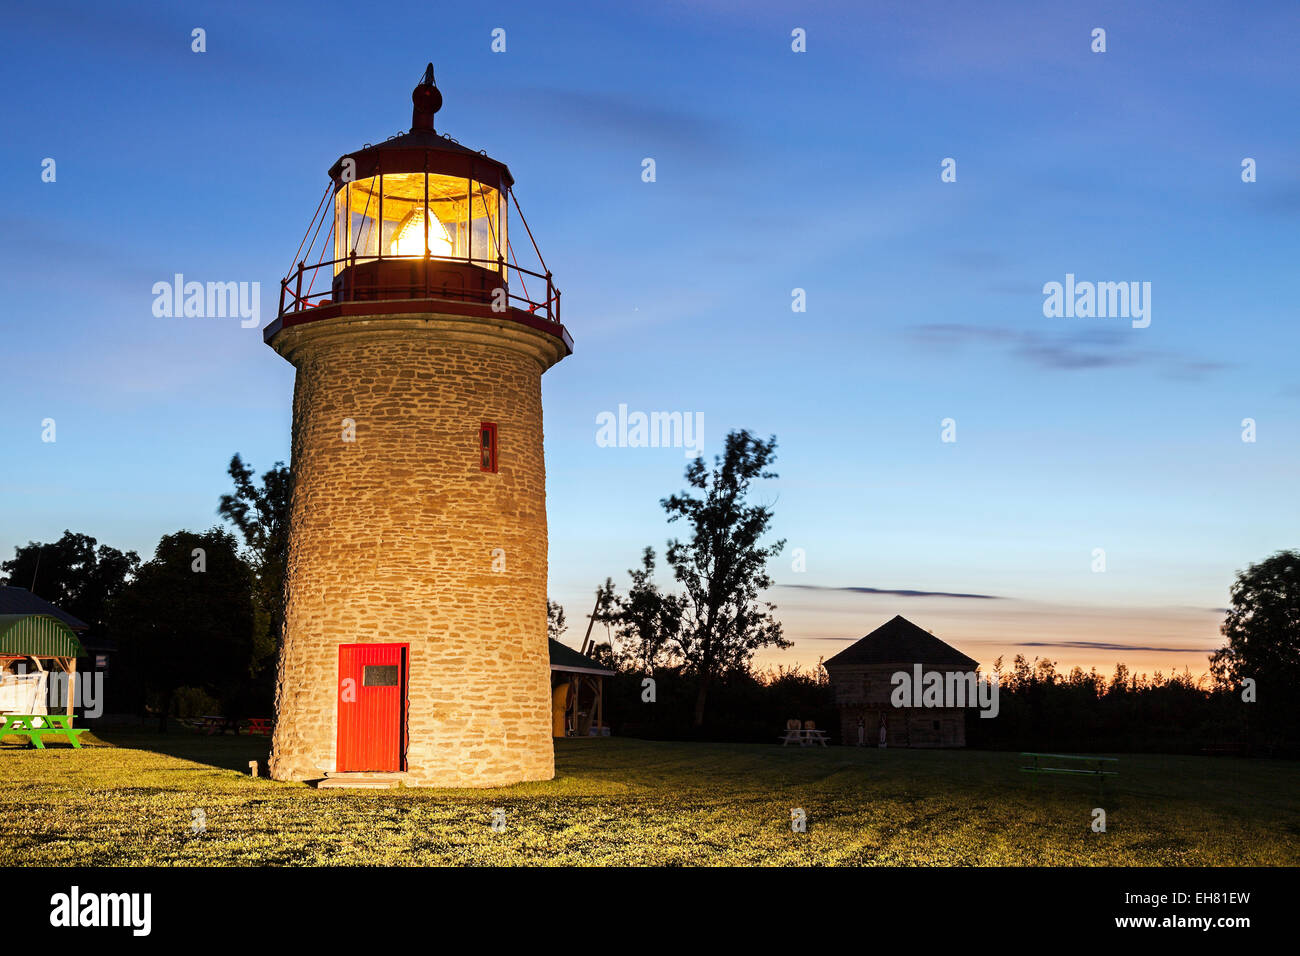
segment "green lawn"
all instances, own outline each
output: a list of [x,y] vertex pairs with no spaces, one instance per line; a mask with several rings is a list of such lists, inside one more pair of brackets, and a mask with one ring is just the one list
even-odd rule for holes
[[[1015,753],[657,743],[623,739],[559,740],[556,780],[492,791],[444,790],[321,791],[247,775],[248,760],[266,757],[267,738],[201,737],[178,731],[165,736],[115,735],[79,751],[57,745],[43,753],[14,746],[0,747],[0,865],[444,864],[941,865],[1296,865],[1300,860],[1300,765],[1291,762],[1149,755],[1120,757],[1121,775],[1099,801],[1095,784],[1084,779],[1020,774]],[[808,833],[791,832],[791,808],[807,811]],[[1108,833],[1090,832],[1091,810],[1105,808]],[[494,808],[505,808],[507,828],[496,833],[490,825]],[[206,832],[193,835],[196,808],[206,816]]]

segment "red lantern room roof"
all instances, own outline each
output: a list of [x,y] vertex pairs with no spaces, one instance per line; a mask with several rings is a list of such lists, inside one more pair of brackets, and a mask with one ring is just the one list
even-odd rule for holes
[[[464,146],[434,129],[434,118],[443,101],[430,63],[412,93],[412,125],[409,131],[342,155],[329,170],[330,184],[299,248],[299,261],[282,282],[279,316],[263,333],[269,343],[282,328],[344,314],[432,312],[494,318],[521,323],[561,338],[566,354],[572,351],[572,339],[559,321],[560,296],[515,197],[513,177],[505,164]],[[515,252],[522,252],[534,266],[522,266]],[[313,262],[317,240],[323,234],[319,254]]]
[[330,178],[341,187],[341,179],[347,160],[353,160],[352,179],[363,179],[376,174],[381,167],[384,172],[429,172],[460,176],[474,175],[475,179],[484,174],[497,180],[506,189],[515,183],[506,165],[488,156],[482,151],[476,151],[462,145],[447,135],[436,133],[434,126],[434,116],[443,104],[442,96],[434,83],[433,66],[429,64],[422,79],[412,92],[412,126],[408,132],[396,135],[383,142],[367,146],[342,156],[329,170]]
[[377,173],[381,167],[384,172],[432,172],[463,176],[472,175],[477,178],[490,171],[507,188],[515,183],[507,166],[481,152],[472,150],[433,130],[413,129],[378,144],[367,146],[341,157],[329,171],[330,178],[339,184],[345,161],[352,159],[355,164],[354,179],[366,178]]

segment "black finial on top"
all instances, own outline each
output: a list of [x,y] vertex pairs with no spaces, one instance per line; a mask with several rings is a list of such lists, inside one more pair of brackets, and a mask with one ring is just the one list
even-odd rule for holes
[[443,105],[442,95],[435,85],[433,64],[429,63],[420,82],[414,89],[412,93],[413,111],[412,130],[433,130],[434,115]]

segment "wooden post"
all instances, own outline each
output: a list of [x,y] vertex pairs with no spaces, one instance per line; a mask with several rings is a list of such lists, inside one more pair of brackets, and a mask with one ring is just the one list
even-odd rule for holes
[[592,614],[589,617],[589,622],[584,637],[580,653],[585,656],[588,652],[588,644],[592,630],[600,604],[600,591],[598,588]]
[[597,676],[596,704],[596,725],[600,732],[598,735],[603,736],[603,676]]
[[69,718],[74,717],[74,704],[76,689],[76,658],[67,658],[65,667],[68,676],[67,689],[67,700],[66,713]]
[[570,701],[572,713],[572,728],[575,736],[577,736],[579,720],[580,701],[581,691],[581,682],[577,675],[573,675],[570,679],[572,691],[572,696]]

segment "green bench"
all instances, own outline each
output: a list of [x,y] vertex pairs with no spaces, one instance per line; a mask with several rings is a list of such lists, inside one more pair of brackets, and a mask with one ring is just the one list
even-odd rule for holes
[[4,723],[0,730],[0,740],[9,735],[27,736],[36,749],[45,749],[44,738],[49,735],[65,735],[75,749],[82,749],[79,737],[86,729],[74,729],[71,725],[72,719],[71,715],[27,715],[12,714],[4,716]]
[[[1117,764],[1119,759],[1096,756],[1052,754],[1021,752],[1020,757],[1032,759],[1031,766],[1021,766],[1020,771],[1038,774],[1044,773],[1095,776],[1097,780],[1100,793],[1106,776],[1118,775],[1118,770],[1106,770],[1106,764]],[[1055,766],[1051,765],[1060,762],[1068,762],[1083,763],[1085,767],[1073,766]]]

